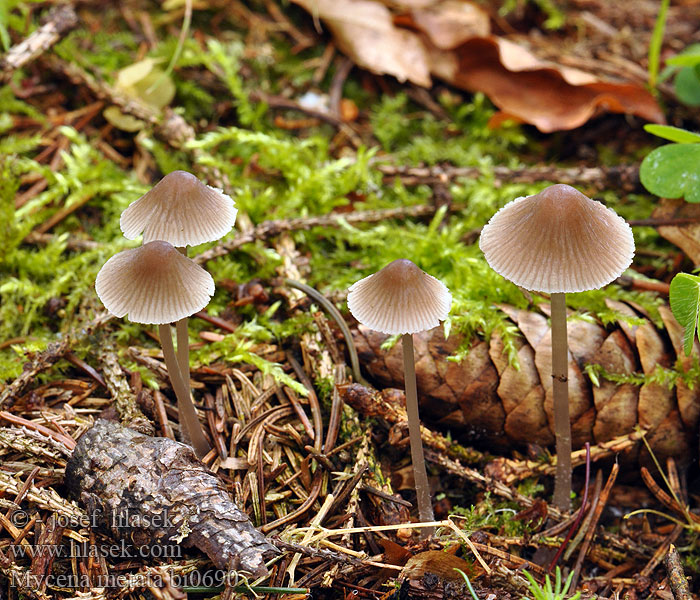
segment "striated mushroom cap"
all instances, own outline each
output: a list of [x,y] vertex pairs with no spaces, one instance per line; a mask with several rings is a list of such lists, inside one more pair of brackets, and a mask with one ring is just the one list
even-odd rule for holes
[[408,259],[397,259],[376,273],[354,283],[349,289],[347,300],[350,312],[362,325],[379,332],[390,334],[410,334],[432,329],[446,318],[451,306],[451,294],[444,284],[434,277],[426,273]]
[[191,315],[207,306],[215,288],[211,275],[193,261],[183,255],[170,243],[163,241],[152,241],[138,248],[123,251],[111,257],[103,266],[96,277],[95,288],[98,296],[108,311],[118,317],[127,315],[132,322],[152,324],[164,324],[174,322]]
[[158,240],[164,240],[178,247],[198,244],[219,239],[228,233],[235,223],[237,212],[232,199],[221,191],[204,184],[195,176],[184,171],[174,171],[167,175],[143,196],[129,205],[121,215],[120,226],[127,239],[134,239],[143,232],[143,243]]
[[499,274],[525,289],[551,293],[585,291],[602,287],[619,277],[632,262],[635,248],[632,231],[629,225],[611,209],[589,198],[571,186],[557,183],[535,195],[517,198],[500,209],[482,230],[479,244],[490,266]]

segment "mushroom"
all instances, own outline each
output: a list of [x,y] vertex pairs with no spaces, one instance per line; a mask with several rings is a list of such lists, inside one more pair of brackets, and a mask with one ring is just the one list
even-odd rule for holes
[[190,395],[189,382],[185,382],[177,361],[168,324],[182,319],[205,308],[214,292],[214,282],[210,274],[190,259],[178,252],[170,243],[163,241],[151,241],[138,248],[123,251],[111,257],[103,266],[96,277],[95,288],[98,296],[109,312],[118,317],[127,316],[133,322],[159,325],[159,335],[167,369],[176,394],[180,415],[193,447],[201,459],[210,449]]
[[[434,519],[421,438],[413,344],[413,334],[434,328],[446,318],[451,306],[451,295],[446,286],[434,277],[426,273],[409,260],[399,259],[392,262],[376,273],[358,281],[350,287],[347,299],[349,311],[364,326],[383,333],[402,335],[406,401],[412,462],[417,495],[420,520],[428,523]],[[426,529],[425,535],[431,531]]]
[[[126,239],[134,239],[143,232],[143,243],[158,240],[168,241],[186,256],[186,247],[216,240],[227,234],[235,223],[237,211],[232,199],[220,190],[203,184],[197,177],[185,171],[177,170],[166,175],[151,190],[128,206],[121,215],[120,226]],[[176,322],[177,350],[178,363],[184,380],[189,386],[189,349],[188,320],[184,318]]]
[[532,196],[517,198],[500,209],[483,229],[480,238],[480,246],[490,266],[499,274],[525,289],[551,294],[551,317],[553,405],[557,460],[553,503],[562,510],[570,510],[571,478],[571,431],[568,400],[568,358],[565,293],[585,291],[600,288],[618,278],[632,262],[635,248],[632,231],[628,224],[611,209],[589,198],[571,186],[557,183]]
[[164,240],[176,247],[199,244],[219,239],[228,233],[235,223],[237,212],[232,199],[220,190],[203,184],[196,176],[184,171],[173,171],[164,177],[146,194],[130,204],[123,212],[120,219],[120,226],[126,239],[135,239],[143,232],[143,242],[147,243],[154,240]]

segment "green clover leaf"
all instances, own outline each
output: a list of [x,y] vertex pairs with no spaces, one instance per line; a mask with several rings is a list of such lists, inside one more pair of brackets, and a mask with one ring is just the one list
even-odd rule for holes
[[673,279],[670,285],[670,306],[674,316],[679,323],[684,329],[684,349],[686,356],[691,353],[700,314],[700,277],[684,273],[679,273]]

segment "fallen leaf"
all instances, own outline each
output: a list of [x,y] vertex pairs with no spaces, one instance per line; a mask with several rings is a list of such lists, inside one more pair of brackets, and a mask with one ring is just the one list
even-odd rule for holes
[[696,264],[700,264],[700,204],[689,204],[680,199],[674,199],[662,198],[652,214],[652,218],[659,219],[688,218],[698,222],[681,225],[664,225],[657,228],[660,235],[677,246]]
[[418,580],[423,578],[426,574],[430,574],[442,579],[449,581],[464,581],[463,577],[458,573],[457,569],[468,575],[473,576],[473,567],[463,559],[443,551],[429,550],[417,554],[411,557],[406,563],[400,574],[400,579],[413,579]]
[[459,0],[444,0],[433,4],[413,9],[411,14],[414,24],[423,31],[437,48],[444,49],[452,49],[471,38],[477,36],[488,36],[490,32],[490,23],[488,14],[479,7],[473,4]]
[[654,98],[642,85],[601,80],[593,74],[541,60],[525,48],[506,39],[491,35],[488,15],[474,3],[457,0],[385,0],[385,4],[366,0],[293,0],[319,19],[323,20],[332,32],[337,46],[360,66],[379,74],[388,74],[426,87],[431,85],[431,74],[459,88],[474,92],[483,92],[502,111],[492,119],[492,126],[509,119],[532,124],[545,133],[579,127],[593,117],[605,112],[632,114],[655,123],[664,123],[664,115]]
[[392,14],[386,6],[367,0],[292,0],[304,8],[317,19],[322,19],[331,31],[338,47],[358,65],[378,74],[390,74],[402,82],[407,80],[422,86],[430,87],[431,80],[424,48],[418,36],[410,31],[395,27]]
[[440,69],[439,76],[458,87],[471,91],[482,91],[508,117],[535,125],[542,133],[571,129],[582,125],[591,118],[603,112],[613,112],[634,114],[652,122],[664,123],[664,115],[653,97],[641,86],[635,84],[604,82],[585,72],[540,61],[525,49],[506,40],[494,37],[470,39],[453,51],[454,58],[451,62],[430,51],[431,63]]

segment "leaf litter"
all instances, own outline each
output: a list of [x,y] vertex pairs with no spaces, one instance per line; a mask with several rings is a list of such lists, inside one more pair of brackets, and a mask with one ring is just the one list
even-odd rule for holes
[[[544,569],[534,550],[559,547],[575,516],[563,515],[544,501],[552,467],[543,359],[548,317],[546,298],[530,298],[493,276],[468,241],[494,210],[513,196],[537,192],[542,177],[513,158],[517,149],[538,155],[526,132],[514,126],[490,129],[499,120],[482,95],[466,100],[456,91],[433,92],[448,120],[440,121],[423,95],[424,114],[389,80],[361,74],[340,81],[360,110],[351,127],[334,120],[294,126],[295,136],[276,128],[270,113],[304,109],[289,99],[312,86],[332,87],[332,51],[300,57],[287,50],[289,41],[317,40],[313,22],[269,3],[254,10],[234,1],[220,17],[227,35],[211,40],[209,19],[197,21],[197,11],[219,10],[208,3],[196,7],[194,26],[203,43],[187,42],[174,77],[177,111],[147,107],[119,93],[117,72],[144,58],[135,39],[150,39],[153,60],[167,60],[172,41],[155,16],[178,20],[182,12],[142,14],[142,26],[127,13],[80,13],[99,33],[95,43],[82,27],[38,60],[48,67],[41,81],[29,63],[2,95],[5,161],[3,280],[3,371],[0,488],[4,514],[0,539],[0,582],[30,598],[107,597],[101,584],[111,574],[121,597],[136,597],[148,589],[157,597],[180,598],[183,593],[236,595],[259,582],[258,594],[325,597],[464,598],[468,592],[454,565],[467,573],[478,597],[526,595],[528,587],[522,568],[544,581]],[[225,579],[204,554],[187,548],[180,557],[125,555],[53,556],[31,551],[33,540],[45,547],[111,547],[116,539],[104,530],[85,526],[85,509],[68,500],[62,474],[76,441],[100,417],[115,420],[144,415],[161,438],[179,436],[179,420],[159,350],[141,327],[116,323],[99,310],[91,285],[101,262],[123,246],[114,217],[163,173],[179,168],[192,170],[212,185],[233,191],[245,216],[231,239],[199,249],[220,290],[193,325],[193,392],[215,448],[205,460],[230,495],[283,555],[263,582]],[[643,279],[573,300],[572,366],[581,376],[577,442],[596,442],[590,451],[608,485],[591,483],[591,514],[576,538],[588,537],[572,567],[587,594],[669,597],[660,563],[670,545],[693,537],[696,527],[678,467],[696,454],[698,356],[681,359],[682,332],[659,296],[645,291]],[[309,281],[339,304],[347,284],[403,255],[408,248],[454,290],[456,303],[448,338],[441,332],[417,344],[426,423],[424,439],[436,486],[439,535],[426,545],[411,535],[412,496],[402,392],[390,388],[398,373],[392,350],[358,329],[353,334],[363,365],[377,389],[355,388],[357,406],[346,395],[350,381],[343,348],[350,343],[313,301],[278,277]],[[460,11],[483,28],[483,17],[469,3],[394,5],[377,29],[422,30],[449,48],[458,38],[444,25]],[[647,232],[644,246],[655,251],[637,267],[668,281],[675,265],[657,236]],[[107,104],[146,123],[135,136],[111,129],[99,116]],[[660,460],[669,480],[665,489],[646,476],[647,492],[628,477],[639,471],[640,457],[645,468]],[[655,502],[677,523],[648,515],[618,521],[614,512]],[[593,175],[563,168],[574,184],[598,186],[612,171],[597,167]],[[578,88],[559,71],[529,61],[525,72]],[[502,43],[482,31],[477,46],[492,51]],[[609,465],[614,454],[626,465],[619,484]],[[598,110],[589,100],[576,118]],[[520,169],[521,181],[510,182],[507,173]],[[586,451],[578,450],[573,464],[584,464]],[[374,150],[351,150],[357,139]],[[636,215],[648,215],[640,197]],[[684,552],[687,571],[696,557]],[[605,505],[614,509],[597,524]],[[228,20],[245,25],[237,33]]]

